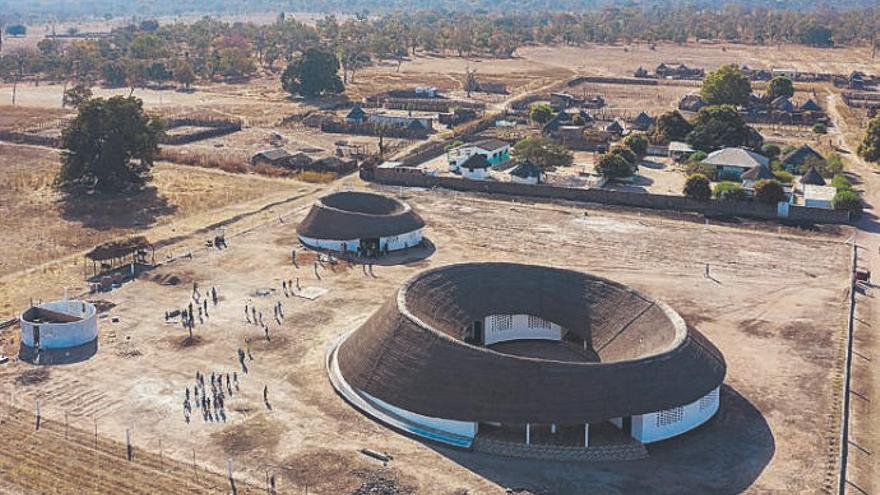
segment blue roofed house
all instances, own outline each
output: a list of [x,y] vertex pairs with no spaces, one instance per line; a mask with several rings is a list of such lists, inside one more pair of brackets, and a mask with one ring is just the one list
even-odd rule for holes
[[510,160],[510,143],[496,139],[487,139],[471,143],[467,143],[452,149],[447,152],[447,158],[450,171],[457,171],[461,165],[473,155],[481,155],[485,157],[490,166],[497,166]]

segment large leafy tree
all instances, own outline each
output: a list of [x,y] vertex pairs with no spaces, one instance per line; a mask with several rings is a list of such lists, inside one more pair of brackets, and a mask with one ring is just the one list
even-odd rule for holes
[[869,123],[862,141],[858,148],[858,154],[867,161],[874,162],[880,162],[880,115],[873,117]]
[[690,175],[686,180],[683,190],[683,193],[686,197],[697,200],[706,201],[710,199],[712,192],[709,179],[703,174],[696,173]]
[[536,165],[545,169],[568,166],[572,164],[573,160],[573,155],[567,148],[549,139],[541,137],[528,137],[516,143],[513,148],[513,154],[515,159],[522,161],[528,160]]
[[752,89],[750,79],[737,67],[733,65],[729,65],[721,67],[715,71],[709,73],[703,82],[700,93],[702,98],[710,105],[747,105]]
[[748,145],[750,141],[750,129],[742,118],[731,105],[705,107],[700,110],[693,121],[693,129],[687,136],[687,142],[696,149],[708,152],[724,147],[735,147]]
[[339,63],[337,57],[331,52],[315,48],[310,48],[290,63],[282,75],[281,80],[283,88],[291,94],[312,97],[320,96],[326,94],[336,94],[344,91],[344,86],[339,74]]
[[794,94],[794,88],[791,78],[780,76],[774,78],[770,81],[766,95],[766,99],[770,101],[782,96],[791,98]]
[[786,194],[781,183],[776,180],[770,179],[756,181],[754,188],[754,195],[756,200],[761,203],[774,205],[781,201],[785,201]]
[[126,191],[140,187],[151,179],[150,171],[159,150],[158,145],[163,132],[163,121],[145,114],[140,98],[116,96],[108,99],[98,98],[85,101],[79,108],[77,117],[62,131],[62,165],[56,183],[63,188],[88,189],[106,192]]
[[608,179],[614,179],[632,176],[632,165],[624,157],[616,153],[607,153],[601,157],[595,165],[595,169],[598,174]]
[[684,141],[689,133],[693,130],[692,126],[678,110],[665,113],[659,116],[652,130],[651,138],[655,143],[665,144],[671,141]]

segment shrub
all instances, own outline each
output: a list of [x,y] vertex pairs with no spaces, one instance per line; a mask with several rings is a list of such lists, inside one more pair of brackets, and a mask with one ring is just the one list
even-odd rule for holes
[[704,151],[696,151],[690,155],[688,159],[688,161],[693,162],[699,162],[705,160],[708,156],[708,154]]
[[619,155],[612,153],[607,153],[600,158],[595,167],[596,171],[603,177],[610,179],[628,177],[632,175],[632,165]]
[[817,123],[812,126],[812,132],[816,134],[823,135],[827,134],[827,127],[825,124],[821,123]]
[[529,116],[531,120],[539,124],[544,124],[550,120],[553,116],[553,111],[552,107],[548,104],[544,103],[536,103],[531,106]]
[[746,193],[739,183],[728,181],[724,181],[715,185],[713,193],[715,198],[725,200],[742,200],[746,199]]
[[831,182],[831,186],[839,191],[844,190],[852,190],[852,186],[849,180],[845,176],[841,174],[837,174],[832,178]]
[[783,170],[779,170],[777,171],[773,171],[773,175],[775,176],[777,180],[783,184],[790,184],[793,182],[794,176],[791,174]]
[[786,196],[783,186],[776,180],[769,179],[771,180],[760,180],[755,185],[755,199],[761,203],[774,205],[779,202],[785,200]]
[[716,168],[712,165],[699,162],[691,162],[685,165],[685,172],[687,175],[700,174],[705,176],[711,180],[716,179]]
[[710,199],[712,193],[709,180],[705,175],[699,174],[693,174],[688,177],[684,186],[683,192],[686,197],[702,201],[705,201]]
[[764,155],[771,160],[773,160],[780,156],[781,148],[775,144],[769,143],[764,145],[761,149],[763,155]]
[[644,133],[634,133],[627,136],[624,140],[624,144],[636,154],[640,158],[646,157],[648,146],[648,141]]
[[832,207],[836,210],[846,210],[856,214],[859,214],[862,210],[862,202],[858,194],[850,190],[839,190],[832,200]]
[[619,156],[629,163],[632,168],[639,162],[639,158],[636,152],[631,149],[625,145],[617,145],[612,147],[609,153]]

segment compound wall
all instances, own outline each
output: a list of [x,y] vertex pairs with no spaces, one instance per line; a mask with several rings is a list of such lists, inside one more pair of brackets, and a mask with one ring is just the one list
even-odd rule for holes
[[98,337],[97,318],[97,311],[94,305],[84,301],[70,300],[68,301],[57,301],[39,305],[38,308],[71,316],[76,317],[77,321],[62,323],[41,323],[29,321],[24,312],[20,319],[22,343],[26,346],[32,348],[37,347],[36,342],[38,336],[40,349],[60,349],[74,347],[94,341]]

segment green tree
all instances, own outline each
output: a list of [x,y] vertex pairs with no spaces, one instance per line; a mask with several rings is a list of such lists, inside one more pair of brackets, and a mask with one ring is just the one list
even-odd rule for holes
[[852,186],[851,182],[847,178],[847,177],[842,174],[838,174],[833,177],[830,185],[839,191],[842,190],[852,190]]
[[781,150],[779,146],[775,144],[769,143],[764,145],[761,149],[762,154],[772,161],[777,159],[781,155]]
[[317,48],[309,48],[301,55],[293,60],[287,67],[281,77],[282,88],[294,95],[301,95],[305,97],[315,97],[327,94],[337,94],[344,91],[344,86],[339,74],[339,63],[337,58],[333,53]]
[[704,101],[710,105],[731,105],[738,106],[747,104],[752,90],[749,78],[743,74],[739,68],[733,65],[727,65],[707,74],[703,82],[700,93]]
[[64,188],[89,189],[105,192],[125,191],[142,186],[151,179],[150,171],[159,150],[159,140],[163,133],[163,122],[144,113],[142,101],[138,98],[116,96],[108,99],[98,98],[87,100],[79,108],[77,117],[62,131],[62,165],[56,180],[57,185]]
[[196,80],[196,75],[191,64],[187,61],[183,61],[178,63],[175,69],[173,75],[176,82],[183,84],[185,89],[189,90],[191,86]]
[[826,26],[815,24],[809,24],[802,29],[799,36],[800,42],[806,45],[820,47],[832,47],[834,44],[832,31]]
[[861,157],[870,162],[880,162],[880,114],[870,120],[861,143],[858,148],[858,153]]
[[713,191],[714,198],[725,200],[746,200],[746,195],[745,191],[739,183],[730,181],[724,181],[716,184]]
[[767,92],[765,96],[768,101],[772,101],[781,96],[784,96],[790,98],[794,96],[794,87],[791,79],[783,76],[779,76],[772,79],[769,84]]
[[812,132],[815,134],[819,135],[823,135],[827,134],[828,130],[826,125],[820,122],[821,123],[817,123],[812,126]]
[[63,92],[62,105],[64,107],[70,107],[77,108],[83,103],[91,98],[93,94],[88,84],[81,82]]
[[549,139],[541,137],[529,137],[518,142],[514,145],[512,153],[514,158],[518,161],[523,161],[527,160],[544,169],[570,166],[573,161],[573,155],[567,148]]
[[702,201],[706,201],[710,199],[712,192],[709,179],[705,175],[699,174],[691,174],[686,180],[683,190],[684,195],[689,198]]
[[643,158],[647,155],[648,147],[648,141],[645,134],[641,133],[632,133],[625,138],[623,142],[625,146],[626,146],[636,154],[639,158]]
[[662,144],[667,144],[672,141],[684,141],[693,128],[692,126],[678,110],[665,113],[659,116],[652,130],[652,139],[655,143]]
[[639,161],[639,156],[632,149],[625,145],[615,145],[610,149],[609,154],[617,155],[624,159],[631,167],[634,171]]
[[735,147],[748,145],[750,135],[750,129],[734,107],[727,105],[705,107],[698,112],[693,123],[693,130],[687,135],[687,141],[693,148],[707,152],[726,147]]
[[605,153],[595,165],[595,169],[598,174],[607,179],[614,179],[628,177],[632,175],[632,168],[631,164],[618,154],[610,153]]
[[530,106],[529,116],[531,120],[539,124],[546,124],[553,116],[553,109],[549,104],[543,103],[536,103]]
[[856,214],[861,213],[863,207],[861,199],[858,194],[851,190],[845,189],[841,190],[838,190],[832,200],[832,207],[836,210],[847,210]]
[[772,179],[764,179],[756,182],[754,188],[755,191],[754,196],[757,201],[766,204],[774,205],[781,201],[785,201],[786,195],[783,186],[779,181]]

